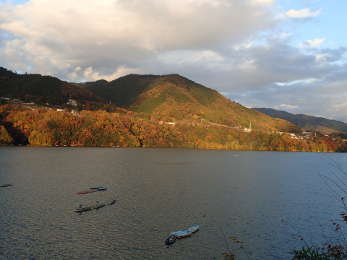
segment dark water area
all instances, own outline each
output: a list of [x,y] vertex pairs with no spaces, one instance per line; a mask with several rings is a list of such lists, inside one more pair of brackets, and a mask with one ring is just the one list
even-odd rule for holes
[[[305,244],[297,236],[302,235],[308,244],[317,244],[328,239],[330,235],[334,235],[330,220],[338,218],[343,206],[324,176],[335,178],[336,168],[331,164],[335,163],[347,169],[347,154],[254,152],[214,151],[175,149],[52,148],[29,148],[1,147],[0,152],[0,184],[12,183],[12,187],[0,188],[0,259],[23,260],[33,257],[37,260],[65,260],[152,259],[177,259],[181,260],[222,259],[222,253],[229,248],[237,255],[237,259],[290,259],[290,251]],[[164,241],[170,232],[189,227],[197,223],[202,229],[191,237],[177,241],[172,247],[166,248]],[[79,215],[73,212],[78,205],[113,199],[117,199],[117,204]],[[85,195],[76,195],[77,191],[104,184],[109,190]],[[242,244],[233,242],[232,237],[241,240]]]

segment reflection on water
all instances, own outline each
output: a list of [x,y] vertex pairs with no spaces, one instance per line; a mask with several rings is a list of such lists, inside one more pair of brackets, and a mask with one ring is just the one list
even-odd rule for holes
[[[347,162],[343,154],[205,151],[177,149],[120,149],[78,148],[0,148],[0,184],[13,183],[14,187],[0,188],[0,259],[28,259],[31,255],[38,259],[94,260],[117,259],[180,259],[184,260],[220,259],[229,246],[238,255],[238,259],[288,259],[290,250],[302,244],[293,236],[301,234],[310,242],[319,242],[323,238],[324,226],[332,218],[337,216],[340,205],[323,182],[318,172],[329,171],[327,161],[330,157],[347,167]],[[201,230],[190,238],[178,241],[170,248],[165,247],[164,240],[170,232],[189,227],[195,224],[200,225]],[[115,205],[78,215],[72,211],[79,205],[114,199],[118,198]],[[82,195],[74,194],[89,187],[100,185],[108,186],[108,191]]]

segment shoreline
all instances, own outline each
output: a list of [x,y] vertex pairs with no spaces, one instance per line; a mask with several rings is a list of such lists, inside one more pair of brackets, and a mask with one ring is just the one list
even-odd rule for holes
[[19,148],[17,147],[24,148],[54,148],[58,149],[63,148],[89,148],[112,149],[182,149],[186,150],[207,151],[219,151],[242,152],[270,152],[293,153],[325,153],[332,154],[334,153],[339,154],[343,154],[347,153],[347,152],[331,151],[303,151],[295,150],[297,151],[283,150],[269,150],[235,149],[227,149],[207,148],[203,148],[181,147],[149,147],[151,146],[145,147],[140,147],[132,146],[126,147],[104,146],[50,146],[28,145],[6,145],[0,144],[0,150],[2,147],[7,148]]

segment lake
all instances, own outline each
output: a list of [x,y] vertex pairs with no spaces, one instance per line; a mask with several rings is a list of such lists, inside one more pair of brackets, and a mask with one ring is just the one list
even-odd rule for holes
[[[229,248],[237,255],[237,259],[290,259],[290,251],[305,244],[298,237],[303,237],[308,244],[317,244],[326,240],[334,233],[330,220],[338,218],[342,205],[334,191],[336,187],[328,181],[338,177],[334,162],[347,170],[347,154],[256,152],[224,151],[172,149],[68,148],[1,147],[0,152],[0,184],[11,183],[15,186],[0,189],[0,259],[13,260],[26,260],[33,256],[37,260],[65,260],[152,259],[174,259],[183,260],[222,259],[222,253]],[[171,248],[166,248],[164,241],[170,232],[189,227],[196,224],[200,225],[201,230],[189,238],[178,240]],[[79,215],[73,212],[78,205],[114,199],[118,199],[116,204]],[[108,191],[76,196],[76,192],[104,184]]]

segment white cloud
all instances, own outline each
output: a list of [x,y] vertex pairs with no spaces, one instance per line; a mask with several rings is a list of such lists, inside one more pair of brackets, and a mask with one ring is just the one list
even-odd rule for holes
[[315,48],[321,46],[325,41],[325,39],[323,38],[314,38],[316,39],[307,40],[300,44],[300,47],[305,48]]
[[277,0],[253,0],[253,3],[256,4],[260,4],[267,5],[272,4]]
[[[257,32],[270,26],[272,22],[272,16],[268,7],[273,1],[265,0],[149,0],[73,0],[30,0],[22,5],[0,4],[0,29],[13,35],[16,39],[8,41],[0,52],[1,62],[11,68],[31,66],[36,71],[44,73],[52,73],[56,75],[73,75],[71,71],[78,66],[85,70],[89,67],[101,75],[112,75],[117,68],[121,66],[132,68],[143,62],[153,59],[167,52],[186,50],[196,52],[214,49],[226,42],[230,44],[238,42]],[[97,74],[87,74],[90,78]],[[204,55],[211,55],[205,51]]]
[[253,59],[247,59],[249,60],[245,60],[239,63],[237,67],[238,67],[240,71],[246,72],[255,71],[257,69],[257,65],[255,60]]
[[247,42],[243,42],[239,44],[234,45],[233,48],[235,50],[249,49],[250,48],[254,46],[254,42],[253,42],[249,40],[245,41]]
[[282,110],[281,109],[290,111],[295,110],[299,108],[297,105],[283,104],[279,104],[281,105],[276,106],[276,109]]
[[288,10],[285,14],[285,17],[295,19],[305,19],[312,18],[316,17],[320,15],[322,11],[322,9],[320,9],[313,11],[308,8],[303,8],[305,9],[292,9]]
[[163,54],[158,56],[159,61],[169,65],[170,64],[185,64],[190,63],[194,64],[201,63],[207,63],[205,62],[211,63],[220,62],[224,60],[224,57],[220,54],[215,51],[211,50],[179,50],[181,51],[177,51],[167,52]]
[[104,80],[110,81],[126,75],[135,73],[136,74],[140,74],[144,72],[139,69],[133,68],[129,68],[124,66],[120,66],[112,73],[107,75],[96,72],[92,67],[88,67],[82,71],[80,67],[76,67],[74,71],[69,76],[69,78],[78,80],[83,78],[86,79],[94,81],[101,79],[106,79]]
[[316,82],[320,80],[316,78],[308,78],[306,79],[299,79],[291,81],[285,82],[275,82],[274,84],[281,87],[285,86],[302,85],[308,85]]
[[[306,49],[291,46],[292,32],[278,30],[273,25],[287,20],[276,19],[270,8],[276,0],[96,0],[30,0],[22,5],[0,4],[0,65],[16,70],[55,75],[59,77],[75,81],[105,79],[110,80],[129,73],[150,73],[155,74],[178,73],[213,88],[245,105],[278,107],[284,110],[295,109],[299,112],[323,115],[347,120],[344,104],[347,96],[343,94],[347,85],[347,66],[343,57],[346,49],[328,49],[316,48],[324,44],[324,39],[312,39],[305,42]],[[282,18],[301,20],[317,17],[322,10],[294,9],[283,14]],[[264,34],[258,32],[273,28]]]
[[316,61],[319,62],[324,62],[328,61],[329,57],[329,54],[327,53],[317,53],[315,56]]

